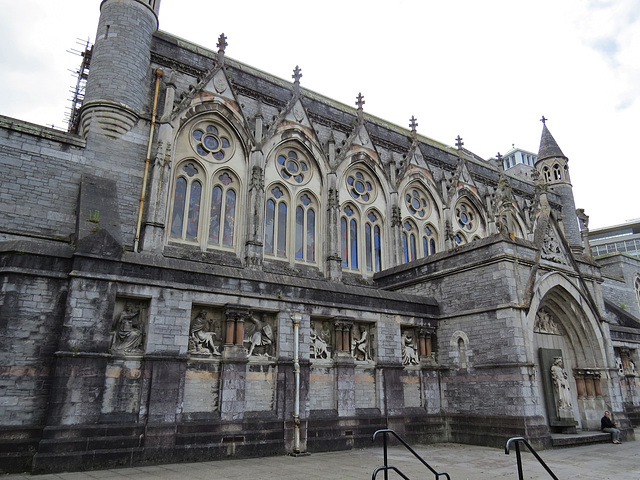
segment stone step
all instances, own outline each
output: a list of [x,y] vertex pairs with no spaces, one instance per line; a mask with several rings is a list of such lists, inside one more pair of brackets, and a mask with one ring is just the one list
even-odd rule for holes
[[577,434],[552,434],[552,446],[556,448],[578,446],[588,445],[590,444],[611,442],[611,435],[603,432],[581,432]]

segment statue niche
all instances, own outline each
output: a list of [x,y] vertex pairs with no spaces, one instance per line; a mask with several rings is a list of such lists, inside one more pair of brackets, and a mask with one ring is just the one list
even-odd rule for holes
[[418,349],[414,339],[415,339],[415,331],[412,329],[403,329],[401,337],[402,364],[406,366],[409,365],[417,365],[421,362],[419,360]]
[[570,375],[565,368],[562,351],[558,349],[550,349],[540,348],[539,350],[541,371],[546,405],[549,424],[553,431],[560,433],[575,433],[578,422],[574,419],[573,406],[573,398]]
[[255,314],[250,317],[252,324],[246,322],[244,344],[248,344],[247,353],[247,358],[256,357],[261,357],[274,358],[275,336],[274,329],[269,318],[264,314]]
[[330,345],[332,344],[331,339],[331,331],[329,327],[329,323],[327,322],[316,321],[311,323],[310,334],[310,358],[318,360],[331,358]]
[[191,322],[188,345],[188,353],[194,355],[220,356],[219,346],[215,343],[220,343],[218,339],[220,339],[220,322],[216,322],[213,318],[209,318],[207,310],[201,308]]
[[134,300],[120,299],[116,301],[116,312],[110,349],[112,353],[123,355],[139,355],[144,353],[144,344],[146,325],[148,314],[148,309],[147,302],[142,302]]
[[372,361],[371,350],[371,341],[370,330],[368,326],[364,324],[355,324],[353,328],[353,333],[351,339],[351,354],[354,359],[360,361]]

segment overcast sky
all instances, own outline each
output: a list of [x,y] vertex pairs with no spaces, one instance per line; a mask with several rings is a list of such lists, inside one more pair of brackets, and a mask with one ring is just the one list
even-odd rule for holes
[[[289,81],[296,64],[302,69],[301,85],[352,107],[359,92],[363,92],[365,112],[406,128],[412,115],[418,119],[418,133],[453,146],[457,134],[462,137],[466,148],[487,159],[514,146],[538,153],[543,115],[548,119],[547,126],[568,159],[576,204],[590,216],[592,228],[616,224],[640,217],[640,209],[635,190],[640,178],[640,150],[634,146],[640,134],[640,0],[450,0],[342,1],[256,0],[227,1],[199,0],[161,0],[160,29],[214,50],[220,33],[227,35],[226,55]],[[46,125],[65,126],[63,120],[74,79],[69,71],[78,68],[80,58],[65,51],[82,48],[76,41],[94,41],[101,0],[0,0],[0,114]]]

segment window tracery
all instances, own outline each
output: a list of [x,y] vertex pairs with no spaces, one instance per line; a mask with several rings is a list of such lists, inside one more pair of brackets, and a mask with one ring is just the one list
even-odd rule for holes
[[204,121],[196,124],[191,131],[191,145],[198,155],[209,161],[220,163],[228,161],[232,156],[234,152],[234,143],[230,140],[231,136],[225,129],[218,125],[215,125],[209,121]]
[[177,160],[172,179],[172,187],[167,215],[168,231],[168,241],[197,245],[202,249],[211,248],[230,250],[238,246],[238,227],[242,215],[241,204],[243,196],[241,184],[246,165],[246,161],[241,144],[230,128],[226,127],[214,116],[200,117],[182,129],[176,139],[176,156]]
[[346,178],[347,188],[351,197],[361,203],[366,204],[370,203],[375,199],[377,194],[375,186],[375,183],[370,175],[363,169],[354,169]]
[[281,177],[288,182],[295,185],[302,185],[308,183],[312,175],[313,171],[310,167],[309,162],[304,155],[297,151],[292,149],[287,149],[278,154],[277,159],[276,158],[278,171]]
[[434,213],[434,203],[430,196],[422,187],[415,182],[406,189],[404,195],[404,207],[412,218],[407,218],[402,224],[403,259],[405,263],[434,254],[437,250],[437,229],[427,220],[433,217]]
[[462,230],[468,232],[472,232],[476,230],[478,226],[478,215],[474,207],[472,207],[470,203],[464,201],[460,201],[456,207],[455,211],[457,224]]

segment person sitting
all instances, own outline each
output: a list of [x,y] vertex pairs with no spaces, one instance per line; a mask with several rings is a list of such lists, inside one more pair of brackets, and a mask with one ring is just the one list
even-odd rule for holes
[[620,440],[621,436],[621,432],[617,426],[619,426],[619,423],[615,423],[611,420],[609,411],[605,411],[603,416],[601,420],[601,430],[607,433],[611,433],[612,439],[612,443],[617,444],[621,444]]

